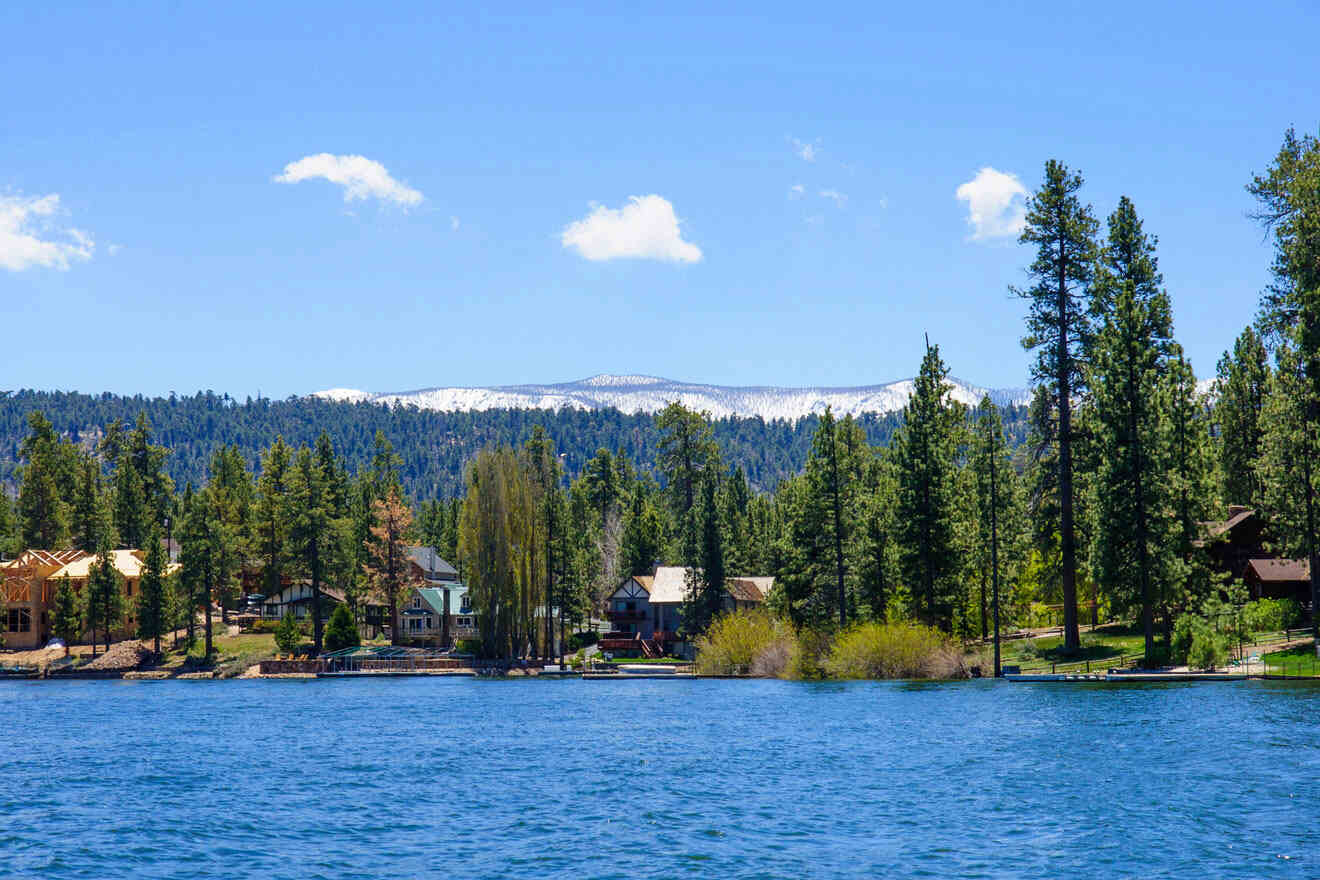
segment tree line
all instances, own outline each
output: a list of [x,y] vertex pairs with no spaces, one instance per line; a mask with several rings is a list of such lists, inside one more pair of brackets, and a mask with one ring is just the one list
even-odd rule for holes
[[[1025,412],[1002,411],[987,398],[971,409],[952,399],[944,353],[929,340],[906,408],[885,419],[822,416],[794,424],[710,419],[673,403],[654,417],[599,413],[522,413],[495,435],[474,428],[455,491],[403,479],[408,467],[379,429],[367,454],[338,451],[328,431],[292,446],[279,436],[252,459],[233,442],[214,451],[203,479],[179,493],[145,411],[133,425],[110,421],[93,446],[33,413],[17,452],[17,503],[0,505],[0,526],[10,547],[132,545],[172,531],[182,544],[183,589],[224,601],[244,560],[256,559],[269,590],[286,574],[336,588],[354,609],[368,595],[389,606],[396,634],[402,544],[424,542],[458,564],[470,592],[487,654],[547,653],[555,626],[579,625],[601,611],[623,576],[649,573],[657,562],[687,566],[691,572],[682,625],[688,634],[702,633],[719,611],[727,575],[774,575],[769,608],[799,629],[837,629],[862,621],[914,620],[966,638],[985,638],[997,625],[1038,626],[1057,607],[1067,649],[1079,648],[1081,616],[1138,620],[1150,658],[1170,649],[1176,619],[1212,615],[1242,594],[1207,564],[1204,524],[1231,503],[1258,508],[1270,525],[1270,550],[1310,558],[1313,583],[1317,573],[1316,453],[1320,428],[1320,144],[1290,131],[1268,168],[1247,185],[1275,247],[1272,284],[1262,296],[1259,316],[1221,359],[1210,394],[1202,393],[1174,332],[1172,301],[1159,267],[1158,243],[1130,198],[1121,197],[1102,225],[1082,197],[1083,175],[1051,159],[1028,203],[1021,243],[1031,249],[1025,286],[1010,289],[1028,305],[1023,346],[1033,354],[1034,398]],[[561,444],[564,424],[626,425],[632,444],[602,444],[591,454]],[[765,444],[776,431],[787,449],[805,440],[800,466],[767,466],[741,444]],[[433,414],[349,405],[351,412],[432,426],[481,414]],[[344,416],[340,404],[288,402],[289,410]],[[224,407],[229,412],[270,411],[281,405],[267,402]]]

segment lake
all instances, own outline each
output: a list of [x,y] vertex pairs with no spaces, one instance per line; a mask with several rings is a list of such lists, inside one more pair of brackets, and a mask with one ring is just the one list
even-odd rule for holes
[[808,684],[773,681],[560,681],[411,678],[403,679],[194,682],[0,682],[0,877],[620,877],[1320,877],[1314,791],[1320,769],[1320,687],[1272,682],[1133,685],[1015,685],[1001,682]]

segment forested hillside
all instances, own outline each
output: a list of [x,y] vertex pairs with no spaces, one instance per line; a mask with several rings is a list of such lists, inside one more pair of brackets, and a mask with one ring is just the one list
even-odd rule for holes
[[[627,415],[615,410],[491,410],[480,412],[444,412],[307,398],[239,400],[209,392],[183,397],[153,398],[23,390],[0,395],[0,480],[13,492],[20,443],[28,430],[26,418],[31,411],[42,411],[59,432],[82,444],[93,444],[114,419],[130,425],[142,411],[148,415],[158,442],[173,450],[165,467],[177,485],[204,483],[207,465],[218,446],[235,443],[249,466],[256,469],[260,453],[279,435],[292,445],[311,445],[324,429],[351,469],[369,462],[376,430],[384,432],[403,462],[400,471],[406,493],[418,500],[461,494],[463,465],[482,447],[499,444],[522,445],[537,424],[543,425],[561,454],[567,475],[576,476],[599,447],[622,452],[642,473],[655,473],[657,435],[654,418],[647,414]],[[732,417],[714,422],[714,435],[729,466],[742,467],[752,488],[767,491],[802,469],[820,419],[811,416],[794,422]],[[885,446],[901,419],[896,414],[863,416],[859,421],[871,443]],[[1026,437],[1026,409],[1005,409],[1006,428],[1014,444]]]

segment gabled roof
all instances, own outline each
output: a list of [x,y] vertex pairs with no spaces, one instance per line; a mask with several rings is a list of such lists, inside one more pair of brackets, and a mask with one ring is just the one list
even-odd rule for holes
[[450,594],[450,603],[449,614],[454,615],[462,613],[462,596],[468,593],[468,589],[465,585],[456,582],[438,587],[418,587],[416,591],[424,603],[433,613],[444,614],[444,591],[448,590]]
[[1257,579],[1263,582],[1305,582],[1310,580],[1310,568],[1308,559],[1253,559],[1248,562],[1247,571],[1255,574]]
[[731,596],[737,601],[752,602],[764,602],[772,589],[775,577],[769,576],[753,576],[751,577],[735,577],[726,579],[726,586]]
[[649,592],[649,600],[651,604],[672,604],[684,602],[687,594],[688,586],[686,580],[686,571],[685,567],[669,566],[661,566],[656,569]]
[[1241,509],[1233,513],[1227,520],[1217,521],[1209,521],[1198,523],[1202,527],[1205,540],[1213,540],[1231,532],[1240,525],[1254,518],[1257,512],[1253,509]]
[[[651,604],[671,604],[683,602],[688,594],[687,568],[661,566],[656,569],[652,585],[649,589],[649,600]],[[752,602],[764,602],[773,586],[774,576],[738,576],[726,578],[725,586],[731,596],[737,601]]]
[[415,564],[429,577],[434,579],[453,580],[457,578],[458,574],[457,569],[451,564],[440,556],[437,550],[432,547],[415,546],[408,549],[409,559]]
[[[142,551],[130,549],[110,550],[110,561],[118,573],[125,578],[140,578],[144,567]],[[66,564],[49,576],[52,580],[67,577],[74,579],[84,579],[89,577],[91,568],[97,563],[98,555],[85,554]],[[165,575],[172,574],[180,569],[179,563],[171,563],[166,566]]]

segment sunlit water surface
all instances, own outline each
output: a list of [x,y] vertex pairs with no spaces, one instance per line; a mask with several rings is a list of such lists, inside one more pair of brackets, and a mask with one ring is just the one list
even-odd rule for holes
[[1320,877],[1316,793],[1320,771],[1320,688],[1263,682],[1130,686],[882,683],[806,684],[771,681],[491,681],[410,678],[395,680],[176,682],[0,682],[0,877],[96,877],[701,877]]

